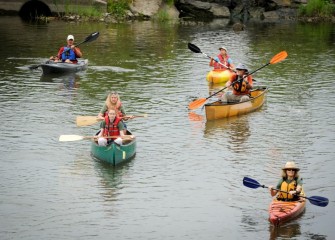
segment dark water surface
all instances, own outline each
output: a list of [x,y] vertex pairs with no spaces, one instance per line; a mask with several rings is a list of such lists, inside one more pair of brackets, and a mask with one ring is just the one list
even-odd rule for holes
[[[142,22],[120,24],[52,22],[44,25],[26,24],[16,17],[1,17],[0,32],[2,40],[0,55],[0,113],[1,117],[0,152],[0,239],[198,239],[333,239],[335,234],[333,222],[335,191],[334,163],[335,151],[335,92],[334,88],[335,70],[335,26],[325,24],[311,25],[284,23],[249,24],[246,31],[234,33],[226,20],[209,23],[179,25]],[[254,74],[257,83],[270,88],[266,104],[258,111],[241,117],[207,122],[201,109],[190,113],[186,107],[196,98],[205,97],[223,86],[210,86],[205,79],[209,60],[204,55],[191,52],[187,47],[188,41],[196,44],[205,53],[212,56],[218,54],[218,46],[225,45],[235,63],[244,62],[252,70],[261,67],[283,49],[290,55],[284,62],[270,65]],[[75,126],[75,116],[97,115],[109,90],[118,90],[128,114],[148,114],[148,118],[133,119],[128,125],[138,139],[137,157],[124,165],[114,169],[90,158],[90,141],[59,142],[58,137],[63,134],[94,135],[98,125],[80,128]],[[277,184],[281,167],[290,159],[300,166],[307,196],[325,196],[331,201],[325,209],[307,202],[304,215],[275,231],[268,222],[268,206],[271,200],[267,189],[251,189],[243,186],[242,178],[248,176],[266,185]],[[69,76],[43,77],[40,70],[29,71],[28,66],[42,63],[50,56],[56,54],[68,34],[74,34],[77,44],[94,31],[100,31],[100,36],[96,41],[80,46],[90,65],[86,72]]]

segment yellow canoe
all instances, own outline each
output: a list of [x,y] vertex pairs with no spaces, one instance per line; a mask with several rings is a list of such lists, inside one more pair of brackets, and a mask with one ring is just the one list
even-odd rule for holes
[[266,99],[266,93],[268,92],[268,88],[266,87],[261,87],[263,88],[256,89],[251,91],[251,98],[249,101],[243,102],[223,104],[222,102],[218,101],[211,103],[205,104],[205,108],[206,116],[207,120],[212,120],[231,117],[248,113],[254,111],[259,108],[263,105]]
[[233,74],[233,72],[229,70],[225,69],[216,69],[211,71],[207,74],[206,79],[207,81],[214,84],[221,83],[225,83],[229,80]]

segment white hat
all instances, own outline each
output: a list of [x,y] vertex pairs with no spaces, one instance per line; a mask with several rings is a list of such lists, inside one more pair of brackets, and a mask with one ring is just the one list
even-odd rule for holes
[[219,48],[219,50],[223,49],[226,50],[227,53],[227,48],[226,48],[223,46]]
[[74,36],[72,35],[68,35],[67,38],[67,40],[71,40],[70,39],[74,40]]
[[290,169],[295,169],[297,171],[301,170],[296,166],[297,165],[293,162],[287,162],[283,168],[282,167],[283,170]]

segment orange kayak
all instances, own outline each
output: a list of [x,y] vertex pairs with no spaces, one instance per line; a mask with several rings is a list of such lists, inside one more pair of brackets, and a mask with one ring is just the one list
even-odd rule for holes
[[287,202],[283,201],[279,201],[275,199],[272,202],[269,207],[269,220],[272,224],[276,226],[281,225],[281,224],[297,217],[305,210],[305,206],[306,202],[305,198],[300,198],[300,200],[296,201],[289,201]]

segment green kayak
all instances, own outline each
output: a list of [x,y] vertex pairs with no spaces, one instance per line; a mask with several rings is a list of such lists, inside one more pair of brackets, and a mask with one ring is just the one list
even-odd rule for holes
[[[128,141],[123,145],[119,145],[113,142],[110,145],[106,146],[100,146],[94,141],[92,141],[91,146],[91,153],[93,157],[97,158],[97,159],[110,164],[114,166],[127,161],[131,159],[135,156],[136,152],[136,138],[133,139]],[[131,135],[130,131],[129,133],[128,131],[127,135]]]

